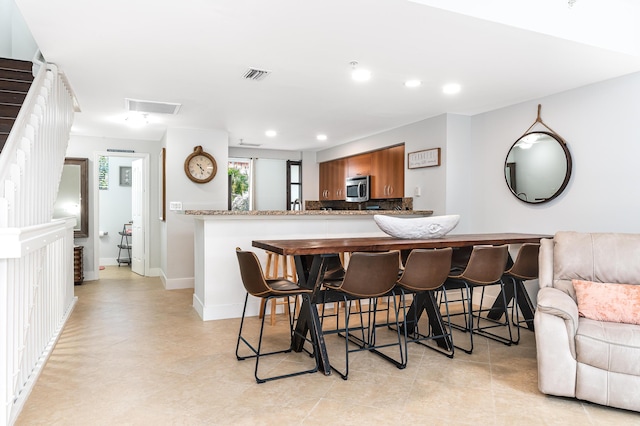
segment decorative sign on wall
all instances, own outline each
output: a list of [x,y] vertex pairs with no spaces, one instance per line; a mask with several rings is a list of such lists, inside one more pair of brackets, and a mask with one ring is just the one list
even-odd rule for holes
[[410,169],[427,167],[440,166],[441,162],[441,148],[434,148],[430,149],[424,150],[408,153],[408,168]]

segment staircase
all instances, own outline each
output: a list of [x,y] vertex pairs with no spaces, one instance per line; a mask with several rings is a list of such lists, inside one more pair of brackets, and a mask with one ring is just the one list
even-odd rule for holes
[[0,58],[0,151],[2,151],[19,111],[33,80],[32,69],[32,62]]
[[31,77],[31,63],[4,59],[0,59],[0,214],[0,425],[14,423],[54,346],[75,304],[74,287],[73,228],[76,221],[72,218],[51,220],[73,119],[74,105],[71,90],[56,65],[34,59],[38,69],[35,77]]

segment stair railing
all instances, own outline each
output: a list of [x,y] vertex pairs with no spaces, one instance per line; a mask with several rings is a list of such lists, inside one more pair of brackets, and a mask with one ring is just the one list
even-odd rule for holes
[[53,348],[75,304],[73,270],[73,235],[74,219],[52,220],[54,204],[63,167],[73,116],[73,99],[55,65],[46,64],[39,69],[0,155],[0,424],[11,424],[15,421]]

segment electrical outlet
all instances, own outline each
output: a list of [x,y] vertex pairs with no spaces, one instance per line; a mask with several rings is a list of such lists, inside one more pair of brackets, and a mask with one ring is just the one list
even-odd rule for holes
[[418,186],[417,185],[414,189],[414,196],[416,197],[420,197],[421,195],[421,188]]
[[169,210],[172,211],[181,211],[182,209],[182,202],[176,201],[169,203]]

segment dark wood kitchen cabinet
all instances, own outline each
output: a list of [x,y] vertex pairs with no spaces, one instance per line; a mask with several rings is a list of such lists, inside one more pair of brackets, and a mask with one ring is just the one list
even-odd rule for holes
[[384,149],[335,160],[319,163],[319,200],[345,200],[345,178],[350,177],[371,175],[371,186],[370,199],[381,199],[400,198],[404,197],[404,144]]
[[371,153],[371,199],[378,199],[399,198],[404,197],[404,144],[376,151]]
[[366,153],[365,154],[361,154],[347,158],[347,177],[364,176],[371,174],[371,161],[372,153]]
[[344,200],[346,195],[345,192],[346,166],[346,159],[339,159],[321,163],[319,166],[320,200]]

